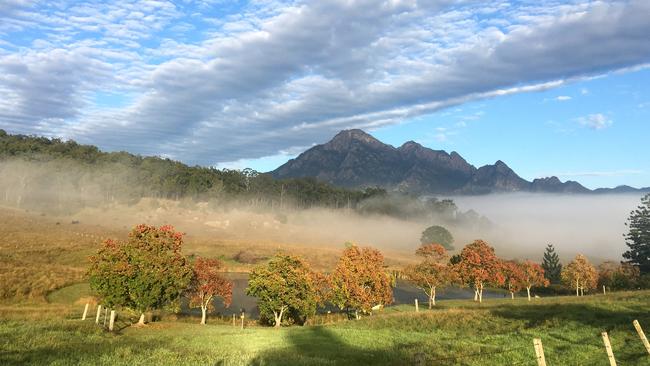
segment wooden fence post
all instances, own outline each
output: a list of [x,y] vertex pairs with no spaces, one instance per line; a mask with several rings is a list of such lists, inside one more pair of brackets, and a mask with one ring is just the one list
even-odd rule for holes
[[243,331],[244,327],[244,323],[245,315],[242,311],[241,318],[241,328]]
[[106,308],[104,309],[103,326],[106,327],[106,324],[108,312],[108,308]]
[[85,320],[86,319],[89,307],[89,303],[86,303],[84,309],[83,315],[82,316],[82,320]]
[[101,315],[101,313],[102,305],[98,305],[96,316],[95,323],[98,324],[99,324],[99,319]]
[[115,318],[116,314],[115,310],[111,310],[110,316],[109,327],[109,331],[113,331],[114,327]]
[[609,358],[610,366],[617,366],[611,346],[609,338],[607,332],[603,332],[601,333],[608,357]]
[[415,308],[416,312],[420,312],[419,311],[418,299],[416,297],[415,302]]
[[642,329],[638,320],[633,320],[633,324],[647,351],[650,355],[650,343],[646,337]]
[[533,341],[536,355],[537,365],[540,366],[546,366],[545,358],[541,339],[537,338],[536,337]]
[[603,287],[603,294],[606,295],[606,288],[604,284]]

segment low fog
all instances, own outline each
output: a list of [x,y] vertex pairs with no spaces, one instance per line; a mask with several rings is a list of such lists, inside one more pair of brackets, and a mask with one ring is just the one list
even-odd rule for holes
[[490,233],[485,233],[485,237],[493,244],[499,253],[508,253],[513,256],[523,256],[540,261],[546,243],[552,243],[562,259],[569,259],[579,252],[595,260],[621,260],[622,253],[627,249],[623,236],[627,232],[625,223],[629,214],[640,202],[642,194],[574,195],[542,194],[518,194],[497,194],[482,196],[471,196],[451,197],[461,209],[473,209],[488,217],[496,225]]
[[[118,201],[115,196],[133,197],[125,183],[129,181],[128,172],[79,169],[68,165],[13,161],[0,163],[0,205],[103,226],[109,229],[124,230],[138,223],[171,224],[191,236],[217,240],[230,240],[244,243],[301,245],[332,249],[339,248],[347,241],[374,246],[390,253],[411,256],[418,246],[421,233],[426,227],[437,224],[447,227],[455,237],[456,252],[474,239],[486,239],[502,257],[540,260],[547,243],[554,244],[561,258],[566,260],[581,252],[596,262],[604,260],[619,260],[626,249],[623,237],[627,216],[639,203],[641,194],[595,195],[508,194],[451,197],[458,207],[458,217],[479,217],[472,210],[487,218],[473,221],[486,224],[470,224],[468,220],[445,221],[414,215],[402,218],[341,208],[281,209],[258,206],[217,197],[206,201],[184,199],[179,201],[149,197]],[[142,196],[141,187],[134,187]],[[376,207],[382,203],[372,202]]]

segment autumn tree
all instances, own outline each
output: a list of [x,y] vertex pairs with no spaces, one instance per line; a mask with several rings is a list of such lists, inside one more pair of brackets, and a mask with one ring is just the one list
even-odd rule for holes
[[431,244],[433,243],[442,245],[445,249],[450,250],[454,249],[453,245],[454,239],[451,233],[445,228],[441,226],[435,225],[427,228],[423,231],[420,240],[422,245]]
[[626,225],[629,229],[628,233],[625,235],[626,243],[629,249],[622,255],[629,263],[638,267],[641,274],[650,274],[650,194],[648,194],[641,199],[641,204],[635,210],[631,212]]
[[407,266],[404,271],[405,276],[417,287],[425,292],[428,297],[428,305],[430,310],[435,305],[436,293],[436,289],[443,288],[454,282],[456,278],[454,267],[449,264],[448,256],[444,247],[438,244],[429,244],[421,247],[416,250],[416,255],[422,257],[423,261],[418,264]]
[[456,265],[459,276],[462,282],[467,285],[471,285],[475,291],[475,299],[482,303],[482,296],[484,287],[489,285],[502,286],[505,280],[501,268],[501,261],[496,255],[492,247],[482,240],[476,240],[464,247],[460,254],[461,258],[460,262]]
[[277,254],[266,264],[254,268],[250,274],[246,291],[249,296],[258,297],[258,304],[261,319],[269,319],[273,317],[274,327],[280,327],[285,314],[291,314],[294,321],[304,323],[306,317],[315,314],[320,299],[319,294],[319,278],[311,269],[308,264],[298,257],[289,255]]
[[532,287],[545,287],[550,284],[549,280],[544,276],[544,270],[541,265],[529,260],[525,260],[521,265],[522,270],[523,274],[523,283],[527,291],[528,301],[531,301],[530,291]]
[[598,273],[592,264],[588,261],[586,257],[581,254],[578,254],[573,261],[568,264],[563,270],[561,274],[562,281],[567,287],[576,289],[576,296],[584,295],[584,289],[592,289],[596,287],[598,278]]
[[558,283],[561,281],[561,277],[562,265],[553,245],[552,244],[548,244],[545,251],[543,256],[542,267],[545,273],[545,277],[552,283]]
[[637,267],[629,263],[618,263],[611,261],[605,261],[598,266],[598,287],[604,286],[608,288],[619,290],[628,289],[632,289],[636,287],[640,276],[640,271]]
[[126,242],[107,240],[99,250],[97,255],[90,258],[91,265],[88,273],[91,286],[102,298],[108,304],[125,306],[141,312],[139,324],[144,325],[144,312],[170,305],[177,305],[180,295],[188,286],[192,277],[192,271],[181,251],[183,234],[175,231],[170,225],[158,227],[141,224],[132,229]]
[[198,257],[194,263],[192,280],[186,294],[189,299],[189,305],[194,308],[200,307],[202,311],[201,325],[206,324],[207,311],[213,311],[214,305],[213,300],[217,297],[221,298],[226,308],[231,304],[233,284],[229,281],[220,273],[223,265],[218,259],[204,258]]
[[331,302],[340,308],[354,311],[355,317],[359,320],[359,313],[370,313],[374,306],[385,306],[393,301],[390,275],[385,272],[384,258],[380,251],[373,248],[360,248],[355,245],[350,245],[344,250],[330,279],[331,293]]
[[524,280],[524,273],[523,268],[521,264],[515,261],[503,261],[501,267],[502,265],[502,272],[504,279],[504,286],[510,293],[513,300],[515,292],[519,292],[525,287]]

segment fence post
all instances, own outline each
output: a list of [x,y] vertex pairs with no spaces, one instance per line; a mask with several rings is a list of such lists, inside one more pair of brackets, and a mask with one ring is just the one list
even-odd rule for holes
[[101,313],[102,305],[98,305],[96,316],[95,323],[98,324],[99,324],[99,319],[101,315]]
[[244,312],[242,312],[241,317],[241,328],[243,331],[244,327],[244,322],[245,316]]
[[115,318],[116,314],[115,310],[111,310],[109,324],[109,331],[113,331],[114,327]]
[[546,366],[545,358],[541,339],[537,338],[536,337],[533,341],[536,355],[537,365],[540,366]]
[[617,366],[611,346],[609,338],[607,332],[602,332],[601,334],[604,342],[608,357],[609,358],[610,366]]
[[633,324],[647,351],[650,355],[650,343],[646,337],[642,329],[638,320],[633,320]]
[[106,308],[104,309],[103,326],[106,327],[106,324],[108,312],[108,308]]
[[603,294],[606,295],[606,288],[604,284],[603,287]]
[[232,315],[232,323],[233,327],[236,327],[236,318],[234,312]]
[[85,320],[86,319],[89,307],[89,303],[86,303],[84,309],[83,315],[82,316],[82,320]]
[[416,297],[415,302],[415,308],[416,312],[420,312],[419,311],[418,299]]

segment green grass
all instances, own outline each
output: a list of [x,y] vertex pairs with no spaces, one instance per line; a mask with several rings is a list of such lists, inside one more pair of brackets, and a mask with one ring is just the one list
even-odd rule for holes
[[243,330],[216,321],[205,326],[198,325],[198,319],[164,320],[142,328],[129,327],[124,320],[118,323],[122,329],[113,335],[95,326],[92,319],[82,322],[79,318],[84,305],[64,305],[85,291],[79,286],[51,295],[51,300],[59,299],[59,303],[46,305],[0,307],[0,365],[42,364],[63,365],[131,365],[146,364],[167,365],[500,365],[535,365],[533,338],[542,338],[548,365],[609,365],[600,333],[607,330],[619,365],[650,365],[650,359],[631,323],[637,318],[650,334],[650,291],[628,292],[583,297],[543,298],[530,303],[524,299],[508,300],[489,300],[481,306],[470,301],[441,301],[436,309],[415,313],[412,306],[391,307],[382,312],[358,321],[345,321],[323,326],[290,327],[278,330],[253,326]]

